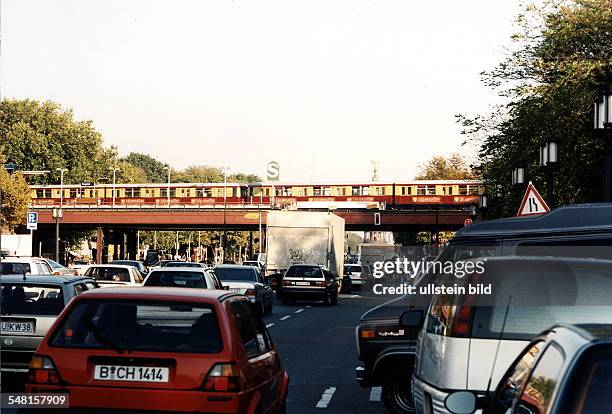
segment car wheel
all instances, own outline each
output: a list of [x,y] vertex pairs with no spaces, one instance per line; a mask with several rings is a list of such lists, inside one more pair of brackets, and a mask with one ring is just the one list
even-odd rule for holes
[[337,305],[338,301],[338,295],[336,294],[332,296],[331,304],[333,305]]
[[323,303],[324,303],[324,305],[328,306],[332,304],[332,294],[328,291],[326,291]]
[[381,397],[388,411],[393,414],[412,414],[416,412],[411,390],[411,378],[410,374],[402,373],[394,373],[382,387]]

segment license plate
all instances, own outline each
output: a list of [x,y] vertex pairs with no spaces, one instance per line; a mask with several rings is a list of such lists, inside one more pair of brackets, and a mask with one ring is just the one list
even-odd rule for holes
[[237,293],[241,293],[241,289],[237,288],[233,288],[229,290],[232,292]]
[[28,322],[6,321],[2,321],[0,325],[0,331],[3,333],[34,333],[34,322]]
[[296,285],[301,286],[310,286],[310,282],[308,282],[298,281],[297,283],[296,281]]
[[94,380],[145,382],[156,382],[163,383],[169,381],[169,368],[165,367],[124,366],[120,365],[96,365],[94,369]]

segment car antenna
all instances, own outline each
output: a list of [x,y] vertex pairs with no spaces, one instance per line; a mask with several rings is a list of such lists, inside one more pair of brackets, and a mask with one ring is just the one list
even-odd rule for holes
[[501,344],[507,321],[510,305],[512,300],[512,296],[510,294],[509,298],[504,315],[503,323],[502,324],[502,328],[499,336],[493,363],[492,366],[488,383],[486,391],[486,395],[488,395],[491,387],[492,380],[494,373],[494,371],[498,357]]

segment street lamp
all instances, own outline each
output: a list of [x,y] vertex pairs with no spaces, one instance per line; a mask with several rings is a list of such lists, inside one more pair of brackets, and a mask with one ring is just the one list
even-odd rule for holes
[[597,132],[601,133],[604,141],[603,186],[603,201],[608,202],[612,202],[612,81],[605,88],[601,90],[598,100],[594,106],[594,128]]
[[171,178],[170,173],[171,175],[171,170],[169,166],[165,166],[164,169],[165,171],[166,169],[168,173],[167,178],[167,200],[168,208],[170,208],[170,186]]
[[116,195],[116,172],[120,171],[120,169],[116,167],[115,167],[111,169],[113,173],[113,188],[112,205],[113,209],[115,207]]
[[524,167],[516,167],[513,169],[512,176],[512,184],[515,186],[519,186],[524,184],[525,180],[525,171]]
[[540,146],[540,166],[544,169],[546,177],[547,195],[547,203],[550,208],[553,208],[553,190],[554,178],[553,174],[558,165],[558,143],[552,137]]
[[226,238],[227,216],[227,174],[230,169],[227,165],[220,168],[224,174],[224,189],[223,194],[224,208],[223,219],[224,217],[223,227],[222,244],[221,242],[222,252],[222,260],[224,261],[225,252],[226,246]]
[[63,216],[62,207],[63,209],[63,187],[64,173],[68,171],[66,168],[57,168],[55,170],[60,172],[60,202],[59,209],[53,209],[53,217],[55,218],[56,226],[55,249],[55,261],[60,262],[59,257],[60,230],[60,220]]
[[486,214],[488,206],[488,197],[486,193],[480,194],[479,205],[482,220],[486,220]]

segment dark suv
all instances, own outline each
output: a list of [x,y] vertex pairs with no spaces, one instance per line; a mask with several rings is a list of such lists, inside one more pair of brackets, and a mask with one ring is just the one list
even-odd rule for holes
[[330,271],[323,266],[317,265],[300,264],[290,266],[285,273],[282,280],[282,297],[284,305],[292,304],[297,300],[315,300],[322,301],[327,305],[336,305],[338,297],[338,280]]

